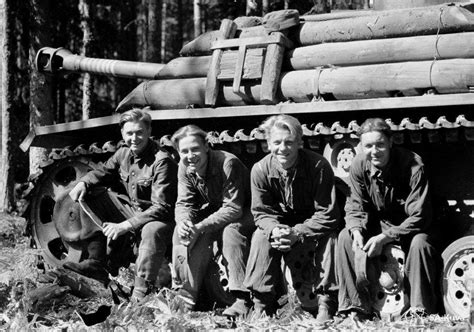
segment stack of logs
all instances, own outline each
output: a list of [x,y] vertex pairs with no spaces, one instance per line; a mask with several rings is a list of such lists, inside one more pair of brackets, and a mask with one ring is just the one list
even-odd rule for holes
[[[205,33],[183,47],[180,57],[171,61],[156,75],[156,79],[142,83],[122,101],[117,110],[122,112],[134,105],[149,105],[153,109],[168,109],[213,106],[237,106],[253,104],[274,104],[290,100],[294,102],[307,102],[318,99],[335,100],[412,96],[430,94],[469,93],[474,85],[474,3],[455,3],[417,8],[381,11],[355,11],[345,15],[327,14],[300,17],[298,25],[278,31],[289,40],[281,59],[274,59],[280,66],[275,84],[276,92],[271,100],[261,98],[264,78],[259,79],[268,49],[247,49],[245,60],[239,54],[241,47],[225,49],[220,56],[219,74],[229,77],[236,76],[231,70],[241,70],[238,84],[223,80],[215,99],[212,103],[205,97],[209,92],[209,74],[215,64],[211,64],[218,43],[230,37],[240,47],[246,39],[249,43],[271,37],[275,32],[264,25],[249,26],[240,24],[237,28],[234,36],[224,35],[222,30]],[[238,67],[239,60],[245,62]]]

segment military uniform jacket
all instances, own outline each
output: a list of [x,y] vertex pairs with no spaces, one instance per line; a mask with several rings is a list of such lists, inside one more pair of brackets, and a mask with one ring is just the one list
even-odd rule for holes
[[122,147],[111,156],[102,168],[87,173],[80,181],[86,182],[86,186],[101,185],[107,186],[117,181],[121,181],[127,192],[136,215],[128,220],[132,225],[135,230],[141,227],[148,222],[158,220],[164,222],[174,223],[174,206],[176,201],[177,189],[177,165],[168,152],[163,149],[154,141],[150,140],[144,151],[139,156],[132,153],[128,147]]

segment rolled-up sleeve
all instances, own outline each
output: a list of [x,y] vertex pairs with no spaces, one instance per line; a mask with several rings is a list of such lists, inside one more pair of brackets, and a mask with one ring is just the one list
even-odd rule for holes
[[174,206],[176,201],[177,189],[177,164],[168,156],[156,161],[154,165],[153,180],[151,191],[151,205],[143,211],[137,212],[135,216],[129,219],[129,221],[135,229],[137,229],[149,222],[158,220],[171,223],[174,221]]

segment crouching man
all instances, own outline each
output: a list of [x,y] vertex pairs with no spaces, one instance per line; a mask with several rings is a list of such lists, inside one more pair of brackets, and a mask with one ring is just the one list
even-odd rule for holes
[[286,115],[269,117],[261,126],[264,131],[271,153],[255,164],[251,172],[252,211],[257,227],[252,239],[245,280],[244,284],[251,290],[255,309],[270,315],[276,313],[278,291],[276,287],[277,281],[281,279],[281,258],[283,257],[290,271],[294,288],[303,308],[317,317],[318,323],[331,319],[336,309],[337,288],[335,274],[335,250],[339,220],[335,191],[333,171],[328,162],[319,154],[302,148],[302,126],[296,118]]
[[[88,244],[89,258],[79,263],[68,262],[63,265],[68,268],[82,274],[98,279],[103,279],[107,277],[107,272],[116,271],[117,267],[106,263],[106,237],[112,247],[117,248],[130,232],[134,233],[138,244],[138,256],[136,260],[136,270],[135,285],[131,298],[138,300],[142,298],[152,290],[164,257],[165,252],[171,241],[174,224],[174,208],[177,192],[177,165],[169,153],[161,148],[157,143],[150,139],[151,131],[151,118],[149,114],[139,109],[133,109],[122,114],[119,121],[121,132],[125,145],[116,151],[108,160],[101,169],[91,171],[80,179],[69,195],[75,201],[82,200],[88,189],[96,185],[106,186],[119,182],[123,184],[130,199],[135,216],[119,223],[107,222],[103,224],[103,234],[99,233]],[[114,255],[113,250],[110,255]]]
[[238,316],[246,314],[247,304],[250,299],[248,290],[243,286],[250,239],[255,227],[250,210],[249,172],[242,162],[235,156],[227,152],[210,149],[206,139],[207,133],[192,124],[179,129],[173,136],[172,140],[180,156],[178,175],[178,196],[175,213],[176,217],[176,227],[173,238],[173,267],[177,283],[182,285],[179,293],[185,300],[184,310],[193,310],[210,261],[213,256],[213,241],[222,239],[222,253],[229,277],[229,288],[236,298],[235,303],[225,311],[223,315]]
[[340,285],[339,300],[339,312],[353,312],[354,319],[362,320],[371,314],[370,296],[365,289],[359,290],[356,286],[356,268],[355,252],[362,249],[369,258],[379,256],[385,244],[394,242],[400,244],[406,255],[406,271],[410,288],[410,304],[413,310],[421,310],[429,314],[435,313],[437,304],[436,289],[437,254],[433,244],[433,228],[429,187],[422,160],[417,154],[402,148],[392,146],[392,132],[386,122],[379,118],[366,119],[359,129],[360,144],[362,152],[354,159],[350,170],[349,183],[351,190],[351,195],[346,204],[346,228],[340,233],[338,245],[338,273]]

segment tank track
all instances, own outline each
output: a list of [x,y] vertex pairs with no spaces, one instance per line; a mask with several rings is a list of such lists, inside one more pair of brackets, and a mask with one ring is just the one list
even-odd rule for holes
[[[426,129],[428,138],[430,142],[435,142],[441,139],[441,134],[440,129],[460,129],[464,128],[464,135],[467,140],[474,140],[474,121],[467,120],[465,116],[461,114],[452,122],[448,121],[446,116],[440,116],[435,123],[429,121],[427,117],[421,117],[417,123],[408,118],[403,118],[398,125],[390,119],[385,120],[390,126],[396,138],[396,144],[403,144],[405,139],[404,133],[416,135],[408,137],[412,143],[419,143],[420,137],[419,131]],[[346,126],[341,125],[339,121],[334,122],[330,127],[322,123],[312,124],[302,124],[303,130],[303,135],[307,138],[321,137],[320,138],[333,136],[337,139],[344,135],[355,136],[360,126],[355,119]],[[208,139],[211,144],[220,144],[238,142],[245,142],[259,140],[264,140],[264,133],[258,128],[253,128],[249,135],[245,134],[244,129],[238,129],[232,136],[229,130],[225,130],[221,132],[213,131],[208,134]],[[445,138],[447,142],[456,141],[459,137],[459,131],[446,134]]]
[[[441,141],[454,142],[461,140],[474,141],[474,123],[461,114],[456,117],[455,121],[449,122],[445,116],[440,116],[436,122],[430,122],[427,117],[421,117],[418,122],[405,117],[397,124],[390,119],[386,119],[394,133],[394,140],[395,144],[414,143],[422,143],[424,134],[429,143],[433,143]],[[123,141],[116,142],[108,141],[102,144],[93,143],[88,146],[81,144],[74,147],[70,146],[62,148],[52,149],[47,159],[41,163],[39,171],[29,176],[27,189],[23,191],[22,198],[27,199],[42,173],[52,165],[60,161],[81,156],[90,159],[104,160],[118,149],[124,145]],[[338,120],[330,126],[321,123],[303,124],[303,134],[309,148],[319,150],[329,139],[354,138],[361,125],[354,119],[345,127]],[[256,148],[254,144],[249,145],[245,143],[259,143],[263,152],[269,152],[264,137],[264,133],[258,128],[253,128],[248,135],[245,129],[238,129],[233,134],[231,130],[213,131],[208,133],[208,141],[217,148],[225,148],[230,143],[244,143],[246,152],[250,154],[256,153]],[[160,145],[172,151],[173,147],[170,139],[171,135],[164,135],[159,140]]]

